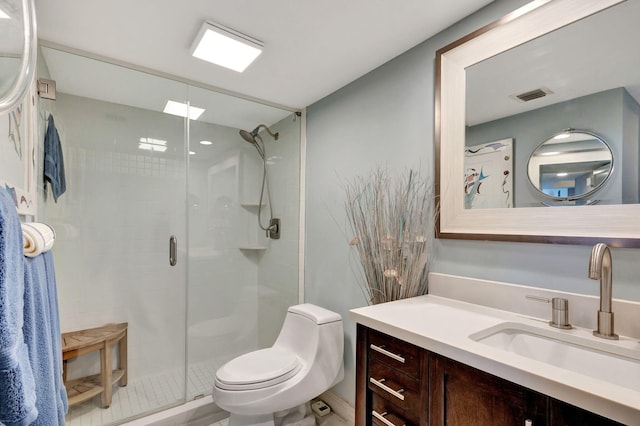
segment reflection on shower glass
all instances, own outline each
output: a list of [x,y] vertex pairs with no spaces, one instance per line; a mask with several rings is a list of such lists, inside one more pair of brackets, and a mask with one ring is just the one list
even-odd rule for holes
[[197,120],[201,116],[205,109],[189,105],[187,103],[172,101],[174,100],[168,100],[163,111],[165,113],[174,115],[182,117],[187,117],[192,120]]
[[151,138],[146,138],[142,137],[138,146],[139,149],[144,150],[150,151],[165,152],[167,149],[167,140],[162,140]]

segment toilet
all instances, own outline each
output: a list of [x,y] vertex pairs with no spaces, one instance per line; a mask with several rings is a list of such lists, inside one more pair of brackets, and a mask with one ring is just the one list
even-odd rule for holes
[[230,413],[229,426],[264,425],[274,425],[274,413],[293,408],[307,402],[341,381],[344,375],[343,360],[344,339],[342,318],[339,314],[312,304],[307,303],[289,307],[283,326],[277,339],[272,347],[251,352],[235,358],[217,370],[213,390],[213,398],[217,405]]

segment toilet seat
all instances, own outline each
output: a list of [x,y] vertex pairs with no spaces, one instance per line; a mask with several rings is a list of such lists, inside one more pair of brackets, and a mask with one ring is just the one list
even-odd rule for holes
[[246,390],[259,389],[281,383],[291,378],[301,369],[302,365],[297,356],[292,352],[272,347],[248,353],[234,359],[217,370],[216,375],[216,386],[222,389],[231,390]]

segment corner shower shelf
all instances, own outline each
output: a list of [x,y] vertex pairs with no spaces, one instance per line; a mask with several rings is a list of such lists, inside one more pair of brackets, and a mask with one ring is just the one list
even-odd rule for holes
[[266,246],[239,246],[241,247],[237,247],[241,250],[252,251],[257,251],[266,250],[269,248]]
[[264,203],[261,204],[257,202],[244,202],[240,203],[241,206],[248,209],[254,209],[260,207],[266,207],[266,203],[262,202]]

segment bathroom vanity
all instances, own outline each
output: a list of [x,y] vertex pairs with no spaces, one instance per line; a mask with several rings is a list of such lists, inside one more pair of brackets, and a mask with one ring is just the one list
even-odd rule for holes
[[[640,384],[636,369],[640,362],[640,341],[622,336],[618,342],[606,342],[593,336],[590,329],[576,327],[570,330],[553,330],[545,319],[430,294],[426,296],[351,310],[351,318],[357,322],[356,379],[356,425],[399,425],[640,425]],[[505,285],[507,292],[532,292],[533,288]],[[575,305],[583,307],[576,299],[590,296],[570,295]],[[534,309],[539,309],[538,302],[525,300],[524,305],[533,304]],[[521,304],[519,296],[512,304],[516,308]],[[573,319],[581,320],[582,315],[575,315]],[[601,361],[591,357],[594,353]],[[488,281],[489,286],[499,285]]]
[[524,425],[620,425],[617,422],[461,363],[439,355],[362,325],[358,325],[357,336],[357,392],[356,425],[398,426],[403,425]]

